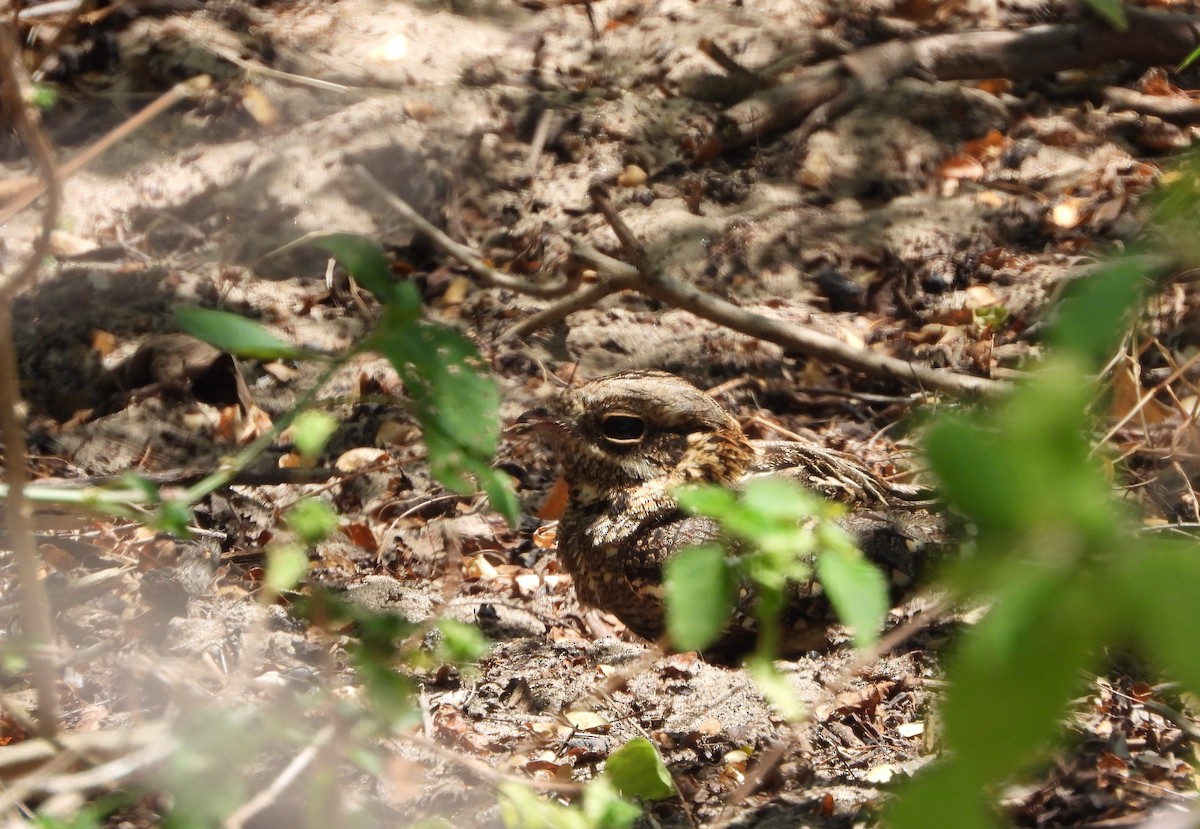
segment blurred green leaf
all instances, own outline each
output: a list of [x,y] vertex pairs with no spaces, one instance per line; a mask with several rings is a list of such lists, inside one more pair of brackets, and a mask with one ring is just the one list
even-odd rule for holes
[[307,571],[309,562],[307,552],[297,544],[278,544],[268,548],[266,574],[264,580],[264,586],[273,593],[280,593],[295,588]]
[[930,829],[934,827],[952,827],[956,829],[1000,829],[1001,824],[990,804],[985,782],[971,775],[971,771],[957,764],[951,759],[945,759],[924,770],[913,780],[905,783],[898,796],[888,805],[884,824],[891,829]]
[[285,522],[290,529],[299,536],[302,542],[307,545],[312,545],[324,539],[337,529],[339,517],[328,504],[315,498],[304,498],[291,507],[285,515]]
[[223,311],[196,307],[178,307],[174,311],[177,322],[181,330],[222,350],[240,357],[265,360],[280,359],[305,359],[317,356],[307,350],[290,345],[262,325],[239,315]]
[[391,266],[381,246],[371,238],[362,235],[339,232],[335,232],[315,237],[310,240],[313,245],[329,252],[353,277],[359,283],[384,303],[394,299],[393,290],[395,286],[391,277]]
[[1135,260],[1124,259],[1109,262],[1096,273],[1068,284],[1054,310],[1057,317],[1048,334],[1048,341],[1053,351],[1060,357],[1072,355],[1082,360],[1086,370],[1097,371],[1123,337],[1130,312],[1145,289],[1147,282],[1142,265]]
[[1085,414],[1090,390],[1078,365],[1067,359],[1050,362],[1028,383],[1013,393],[1000,409],[971,416],[951,415],[943,417],[927,433],[926,450],[932,467],[949,500],[979,525],[982,540],[1006,538],[1025,532],[1044,533],[1055,527],[1068,534],[1081,533],[1089,539],[1102,540],[1114,533],[1121,513],[1112,503],[1110,487],[1098,459],[1092,457]]
[[1058,729],[1058,723],[1094,654],[1098,630],[1102,628],[1111,609],[1096,604],[1089,579],[1072,568],[1049,569],[1025,562],[1014,562],[997,580],[999,587],[991,610],[960,644],[947,668],[947,681],[955,691],[947,696],[942,711],[945,738],[956,754],[956,762],[968,767],[978,779],[994,783],[1031,759],[1038,748],[1047,745]]
[[1169,674],[1185,683],[1194,694],[1200,694],[1200,551],[1195,543],[1157,542],[1132,544],[1117,557],[1111,588],[1116,595],[1124,597],[1128,615],[1134,626],[1133,632],[1146,652]]
[[581,807],[571,807],[542,799],[525,786],[509,782],[500,783],[500,808],[501,818],[508,829],[629,829],[641,815],[641,810],[621,798],[608,780],[602,777],[587,785],[584,790]]
[[1125,31],[1128,27],[1127,17],[1125,11],[1123,0],[1083,0],[1087,6],[1113,28],[1119,31]]
[[890,606],[887,580],[881,571],[851,546],[824,550],[817,560],[816,569],[818,577],[840,619],[851,629],[856,647],[865,648],[876,642]]
[[494,507],[513,523],[516,518],[516,501],[505,492],[509,487],[506,480],[489,474],[499,435],[499,394],[474,346],[456,331],[423,322],[408,325],[380,325],[369,340],[369,346],[386,356],[402,379],[410,400],[410,410],[419,423],[425,438],[432,474],[445,486],[455,492],[466,493],[476,489],[470,477],[484,478]]
[[721,519],[737,510],[737,497],[732,491],[724,487],[713,485],[694,485],[679,488],[675,494],[682,508],[690,513]]
[[190,526],[193,520],[191,505],[184,501],[176,499],[169,499],[161,502],[150,523],[154,528],[181,538],[190,538]]
[[682,651],[700,650],[716,641],[728,623],[735,595],[735,582],[724,551],[719,545],[706,545],[685,550],[668,559],[664,568],[667,628],[672,645]]
[[642,810],[622,798],[609,781],[602,777],[587,785],[584,792],[582,806],[584,816],[589,826],[598,829],[630,829],[642,814]]
[[356,669],[366,688],[367,698],[374,709],[387,720],[391,728],[399,730],[421,723],[420,707],[416,700],[418,687],[411,678],[398,672],[388,663],[369,658],[362,651],[355,651],[354,662]]
[[605,765],[605,775],[623,797],[634,797],[652,801],[665,799],[674,795],[676,790],[673,781],[658,752],[650,741],[644,738],[634,738],[609,755]]
[[298,413],[291,426],[292,440],[300,454],[306,459],[315,460],[324,449],[329,439],[337,429],[338,421],[328,413],[310,410]]
[[758,688],[763,694],[766,700],[786,719],[791,722],[799,722],[805,717],[805,710],[799,699],[796,688],[789,684],[786,677],[780,673],[771,659],[765,656],[756,655],[746,663],[746,667]]
[[455,664],[469,663],[478,659],[488,650],[489,642],[477,626],[442,617],[437,624],[442,636],[437,655],[438,660]]
[[520,512],[520,505],[512,485],[512,479],[504,472],[481,463],[474,466],[475,474],[482,490],[486,495],[492,510],[505,517],[511,526],[516,526]]

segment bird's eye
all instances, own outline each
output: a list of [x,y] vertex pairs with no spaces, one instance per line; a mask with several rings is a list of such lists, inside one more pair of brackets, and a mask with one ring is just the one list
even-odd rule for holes
[[601,432],[607,441],[618,444],[627,444],[639,442],[644,436],[646,429],[645,421],[640,416],[624,413],[607,414],[603,419]]

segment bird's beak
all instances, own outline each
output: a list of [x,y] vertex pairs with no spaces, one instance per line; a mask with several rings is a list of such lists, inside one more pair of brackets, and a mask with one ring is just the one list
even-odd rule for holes
[[527,411],[518,417],[516,421],[504,431],[505,437],[512,437],[534,435],[547,435],[551,436],[564,433],[568,427],[546,407],[538,407]]

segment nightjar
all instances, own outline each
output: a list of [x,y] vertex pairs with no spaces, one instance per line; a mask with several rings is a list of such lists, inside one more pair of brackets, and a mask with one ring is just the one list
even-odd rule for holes
[[[568,489],[568,502],[558,527],[558,554],[582,602],[614,614],[632,631],[651,640],[664,634],[663,563],[683,547],[716,539],[720,530],[712,519],[684,514],[672,493],[677,486],[694,483],[717,483],[735,487],[756,474],[788,475],[807,487],[853,507],[841,521],[855,535],[867,556],[892,574],[894,583],[911,579],[921,547],[937,539],[936,521],[926,514],[924,524],[898,517],[922,493],[891,485],[847,457],[801,442],[751,440],[733,416],[685,379],[663,371],[633,370],[605,376],[573,387],[545,407],[526,412],[520,423],[546,436],[561,467]],[[827,620],[828,605],[803,589],[796,591],[790,622],[799,630],[801,618]]]

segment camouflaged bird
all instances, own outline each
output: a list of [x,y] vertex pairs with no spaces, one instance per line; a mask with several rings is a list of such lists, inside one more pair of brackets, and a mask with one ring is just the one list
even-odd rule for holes
[[[683,484],[714,483],[735,487],[755,475],[783,474],[826,496],[849,504],[853,508],[841,522],[855,535],[868,557],[892,572],[893,582],[910,580],[915,568],[914,551],[937,537],[937,527],[923,528],[896,518],[895,510],[923,493],[888,484],[848,457],[801,442],[752,440],[746,436],[736,419],[691,383],[663,371],[635,370],[605,376],[571,388],[546,407],[526,413],[520,422],[547,435],[563,471],[570,498],[558,526],[558,553],[583,603],[615,614],[629,629],[646,638],[657,639],[664,633],[663,564],[677,550],[721,536],[714,520],[682,512],[672,492]],[[801,616],[827,617],[827,603],[822,608],[792,607],[792,624]]]

